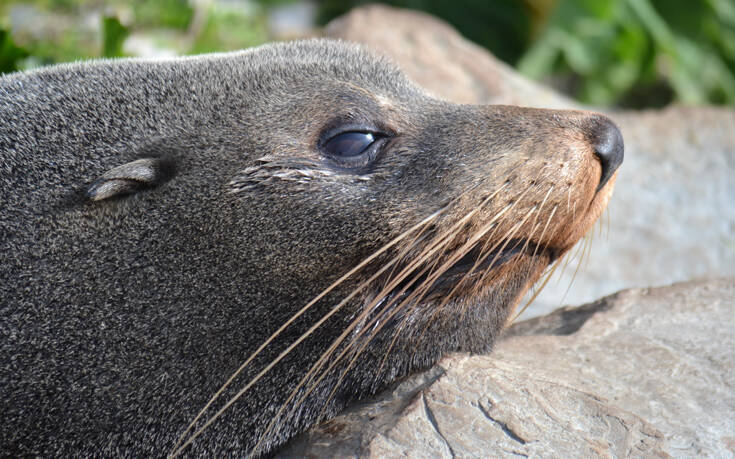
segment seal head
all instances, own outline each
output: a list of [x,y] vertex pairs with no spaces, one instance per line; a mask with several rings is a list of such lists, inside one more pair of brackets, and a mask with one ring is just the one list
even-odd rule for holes
[[624,149],[616,126],[599,114],[502,106],[465,106],[436,100],[408,81],[393,65],[353,45],[319,40],[267,46],[243,52],[156,61],[130,59],[64,65],[0,78],[0,242],[0,314],[3,408],[0,450],[19,454],[58,455],[265,454],[317,421],[334,415],[352,400],[372,394],[411,372],[426,368],[450,351],[488,352],[522,294],[588,231],[608,202]]

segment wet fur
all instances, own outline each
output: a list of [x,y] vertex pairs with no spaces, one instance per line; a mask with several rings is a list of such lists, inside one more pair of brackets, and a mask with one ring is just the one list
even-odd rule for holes
[[[335,42],[311,41],[234,53],[163,61],[123,60],[64,65],[0,78],[0,299],[2,412],[0,450],[14,454],[158,456],[169,453],[201,408],[263,341],[334,281],[427,216],[438,216],[344,281],[289,326],[235,380],[209,411],[222,407],[248,380],[358,287],[364,287],[187,447],[184,454],[267,452],[321,418],[333,416],[350,401],[377,391],[409,372],[425,368],[450,351],[488,352],[518,299],[551,262],[571,247],[605,207],[607,196],[594,197],[600,170],[589,149],[589,134],[600,120],[597,115],[504,107],[459,106],[432,99],[388,63],[356,47]],[[499,266],[481,281],[474,278],[452,294],[401,304],[396,289],[380,290],[443,236],[442,249],[412,270],[447,261],[487,221],[507,207],[507,216],[490,225],[482,242],[490,249],[509,237],[538,247]],[[395,136],[368,170],[347,170],[330,162],[316,148],[325,132],[341,125],[379,129]],[[153,158],[166,166],[155,186],[97,202],[88,200],[89,186],[111,169],[141,158]],[[352,331],[326,361],[338,364],[316,368],[310,384],[301,379],[338,335],[350,327]],[[476,209],[465,225],[451,226]],[[393,259],[396,268],[375,274]],[[504,191],[479,207],[500,186]],[[390,292],[395,300],[377,301]]]

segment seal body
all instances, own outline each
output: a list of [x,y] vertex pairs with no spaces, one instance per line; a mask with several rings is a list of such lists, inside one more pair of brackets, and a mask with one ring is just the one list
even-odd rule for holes
[[11,454],[62,455],[264,454],[319,420],[333,416],[350,401],[371,394],[412,371],[428,367],[448,351],[488,352],[521,295],[586,232],[605,207],[623,153],[618,130],[600,114],[493,106],[460,106],[434,99],[405,79],[392,65],[353,45],[319,40],[267,46],[243,52],[158,61],[120,60],[64,65],[0,78],[0,303],[2,412],[0,450]]

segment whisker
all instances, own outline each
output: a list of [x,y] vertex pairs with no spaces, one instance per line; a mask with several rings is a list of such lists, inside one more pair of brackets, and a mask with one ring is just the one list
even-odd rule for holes
[[[233,399],[201,428],[184,444],[179,446],[183,440],[203,414],[246,367],[272,342],[289,326],[315,304],[340,284],[405,238],[414,231],[423,227],[435,219],[444,211],[445,207],[433,213],[391,241],[337,280],[295,314],[280,327],[243,363],[213,396],[190,424],[186,431],[179,438],[170,456],[176,456],[198,436],[208,426],[222,414],[234,401]],[[351,295],[334,308],[316,324],[320,325],[340,309],[348,301],[369,284],[378,274],[356,288]],[[270,365],[245,387],[247,388],[237,394],[237,399],[279,361],[286,355],[282,354]],[[289,352],[304,339],[310,335],[317,327],[312,327],[309,331],[287,349]],[[393,264],[388,263],[379,273],[383,272]]]
[[[528,244],[532,239],[538,227],[538,217],[541,213],[548,197],[554,188],[552,185],[547,193],[539,207],[537,212],[537,216],[534,222],[534,226],[527,239],[521,252],[525,251]],[[534,289],[534,292],[531,298],[512,319],[507,323],[513,323],[528,307],[536,298],[544,288],[550,277],[549,274],[544,280],[539,289]],[[544,235],[549,223],[553,217],[557,207],[555,206],[539,238],[538,241],[542,241]],[[531,257],[533,259],[536,255],[540,244],[538,242],[535,246],[534,251]],[[558,265],[558,259],[553,264],[554,266]],[[550,270],[552,275],[555,268]]]
[[[482,263],[500,244],[504,242],[503,246],[492,261],[489,267],[487,268],[480,281],[482,283],[485,275],[490,272],[499,255],[500,255],[510,241],[515,232],[524,224],[526,220],[533,212],[529,211],[525,218],[508,231],[505,236],[501,237],[497,243],[493,246],[483,258]],[[444,299],[440,305],[434,309],[431,316],[422,330],[416,342],[417,346],[423,336],[445,305],[450,301],[453,295],[460,284],[458,283]],[[450,267],[470,250],[474,247],[475,243],[484,236],[490,228],[490,224],[487,224],[475,236],[471,246],[456,257],[447,267]],[[513,208],[518,201],[511,205],[507,206],[492,220],[495,220],[507,211]],[[512,233],[509,239],[508,233]],[[444,272],[441,269],[439,275]],[[473,268],[478,265],[473,265]],[[414,347],[415,352],[416,347]]]
[[565,264],[564,265],[557,281],[558,286],[562,279],[562,275],[566,270],[570,262],[574,259],[578,259],[578,258],[582,252],[584,245],[583,241],[578,241],[575,245],[575,249],[574,254],[570,256],[566,256]]
[[[551,222],[558,208],[558,205],[553,208],[551,213],[541,234],[539,238],[540,241],[542,241]],[[533,253],[533,257],[535,257],[539,246],[537,245]],[[546,249],[548,246],[548,241],[545,247]]]
[[[377,295],[365,309],[343,332],[311,367],[273,417],[257,444],[256,448],[264,438],[302,387],[323,367],[327,360],[349,334],[351,334],[358,324],[369,315],[380,302],[383,295]],[[342,351],[321,374],[319,378],[310,386],[294,406],[300,405],[350,350],[353,343],[362,336],[362,331]],[[386,294],[396,287],[414,271],[415,267],[410,269],[406,267],[397,278],[393,280],[383,289]],[[363,330],[367,330],[382,317],[376,316],[367,323]],[[413,278],[402,290],[410,289],[411,284],[420,278],[423,272]],[[426,254],[422,259],[428,258],[432,254]],[[327,406],[329,399],[325,404],[323,410]],[[415,263],[417,266],[421,261]],[[448,244],[449,239],[445,238]]]
[[561,301],[560,306],[565,302],[566,297],[570,290],[582,264],[587,250],[590,242],[590,238],[589,235],[585,235],[583,239],[582,248],[583,246],[582,252],[578,260],[577,266],[573,274],[569,284],[563,296]]
[[[538,227],[538,218],[541,214],[544,206],[549,196],[553,190],[555,186],[551,186],[547,192],[544,198],[541,203],[537,206],[536,217],[534,220],[533,227],[529,234],[523,247],[521,251],[522,253],[528,246],[528,245],[533,238]],[[536,255],[541,241],[543,241],[543,237],[548,226],[555,212],[557,207],[555,206],[550,217],[548,219],[543,231],[538,239],[539,243],[536,244],[531,258],[534,258]]]
[[[565,255],[558,259],[552,264],[551,268],[547,270],[547,274],[540,286],[536,289],[531,297],[515,316],[512,319],[509,323],[512,323],[520,317],[546,286],[561,263],[564,258],[569,258]],[[555,205],[550,214],[539,238],[539,240],[543,240],[545,234],[559,206]],[[552,186],[543,201],[542,206],[553,189]],[[538,244],[534,250],[533,255],[534,258],[536,256],[539,245]],[[546,246],[548,246],[547,242]]]
[[[518,230],[525,224],[525,222],[536,209],[535,207],[530,210],[524,219],[512,228],[508,233],[499,240],[501,241],[505,241],[503,245],[485,270],[480,280],[477,284],[479,285],[483,285],[485,281],[485,277],[491,273],[494,266],[499,257],[513,238]],[[496,244],[477,259],[481,263],[496,249],[499,244]],[[465,304],[461,312],[461,318],[463,319],[464,315],[469,307],[470,306]],[[525,250],[530,238],[527,238],[521,251]],[[537,218],[539,214],[536,212]],[[475,269],[476,264],[472,269]],[[461,280],[464,281],[465,277]]]
[[531,297],[515,316],[511,319],[509,323],[514,323],[526,310],[529,306],[538,296],[544,289],[556,270],[561,264],[563,258],[559,258],[552,264],[540,286],[536,289]]
[[[488,202],[494,198],[499,193],[508,186],[507,182],[491,195],[485,198],[482,203],[453,225],[450,229],[446,231],[444,236],[438,238],[438,242],[433,243],[428,252],[421,256],[399,274],[398,278],[388,286],[383,289],[386,293],[397,287],[406,277],[429,257],[433,255],[438,249],[442,249],[446,243],[448,243],[453,231],[463,225]],[[380,299],[380,295],[378,295],[371,305],[366,308],[353,322],[332,344],[312,367],[296,388],[291,394],[286,402],[282,406],[278,413],[267,427],[265,432],[267,433],[283,410],[293,398],[302,385],[313,373],[316,368],[320,368],[328,357],[344,339],[357,325],[362,320],[371,312],[371,306],[378,303]],[[468,191],[476,187],[472,187],[462,194],[453,200],[453,202],[466,195]],[[386,269],[381,269],[380,274],[382,274]],[[265,437],[265,433],[261,436],[261,440]],[[240,392],[234,397],[239,398]],[[449,208],[448,204],[444,209]],[[371,283],[374,277],[369,280]],[[347,298],[344,302],[352,298]],[[223,409],[227,409],[226,405]]]
[[[423,295],[427,293],[429,288],[433,284],[433,280],[427,279],[420,287],[416,289],[415,293],[407,299],[403,300],[403,302],[393,309],[397,312],[402,309],[407,305],[416,297],[419,299],[412,304],[416,305],[423,297]],[[410,316],[407,314],[399,326],[398,326],[390,345],[387,350],[377,370],[375,378],[378,378],[386,361],[390,354],[400,333],[400,332],[407,323]],[[471,247],[463,253],[458,259],[465,255],[471,248]],[[440,268],[436,272],[441,273],[443,272]],[[423,331],[419,336],[419,340],[423,335]]]
[[[451,240],[454,231],[465,224],[471,217],[485,206],[494,197],[508,185],[505,184],[494,193],[486,198],[474,209],[454,224],[438,238],[436,242],[429,246],[429,250],[415,260],[401,272],[398,279],[394,279],[376,297],[377,300],[394,289],[404,280],[406,276],[412,272],[418,267],[425,263],[426,259],[433,255],[439,249],[444,249]],[[315,365],[321,367],[326,359],[355,327],[358,322],[363,319],[366,313],[362,313],[343,333],[330,347],[294,390],[288,400],[282,406],[274,420],[280,415],[285,407],[293,398],[298,390],[305,384],[305,380],[310,377],[315,371]],[[366,342],[366,344],[382,329],[383,325],[407,304],[418,294],[415,290],[397,306],[394,305],[391,312],[376,329],[371,333],[371,337]],[[347,347],[332,363],[322,374],[322,375],[311,387],[297,404],[302,402],[303,400],[341,359],[349,350]],[[360,348],[349,365],[340,378],[338,383],[354,363],[356,358],[363,348]],[[431,285],[437,276],[430,276],[422,284],[422,286]],[[443,269],[444,271],[465,254],[462,254],[452,261],[445,263]],[[488,226],[502,216],[507,209],[504,209],[501,213],[495,216]],[[468,248],[465,253],[470,250],[476,241],[465,243]],[[426,270],[425,269],[411,281],[412,285]],[[381,318],[376,316],[370,323],[374,323]],[[406,286],[401,291],[399,295],[403,293],[410,286]],[[361,333],[357,337],[353,338],[353,342],[360,338]],[[366,329],[373,325],[369,324]],[[438,272],[443,272],[441,268]],[[420,286],[417,290],[421,290]],[[269,429],[273,426],[269,425]]]
[[[374,328],[370,335],[364,340],[362,344],[356,351],[345,369],[343,369],[338,380],[329,395],[327,402],[332,398],[347,372],[351,369],[359,356],[365,348],[380,331],[389,320],[399,312],[409,305],[415,305],[418,303],[413,300],[417,297],[421,299],[433,282],[430,278],[425,281],[419,287],[400,303],[391,307],[387,315],[378,326]],[[376,379],[397,338],[401,333],[395,332],[394,337],[385,356],[382,361],[376,376]],[[343,351],[337,358],[333,364],[327,369],[323,375],[312,387],[314,387],[324,376],[341,358],[347,352]],[[405,324],[409,316],[407,315],[402,322],[401,327]],[[371,322],[377,323],[378,317]],[[353,340],[352,344],[356,343],[357,338]],[[440,273],[444,272],[440,269],[436,271]],[[470,251],[466,249],[465,253]],[[445,264],[452,265],[447,262]],[[322,412],[326,407],[322,408]],[[426,271],[425,268],[422,273]],[[460,255],[457,259],[461,258]]]
[[585,271],[589,266],[590,261],[592,248],[594,240],[594,231],[589,231],[589,241],[586,255],[584,263],[584,267]]
[[[386,351],[384,356],[381,361],[376,372],[376,379],[381,373],[383,367],[395,344],[398,337],[408,322],[409,317],[408,313],[396,328],[396,331],[392,340]],[[433,270],[439,262],[443,253],[435,259],[435,260],[429,267],[428,265],[429,270]],[[403,309],[405,301],[403,301],[392,308],[397,312]],[[393,317],[390,316],[385,319],[389,320]],[[404,292],[400,292],[398,297],[400,298],[400,295]],[[423,275],[423,270],[422,272],[419,276]]]
[[396,263],[393,263],[393,267],[388,275],[386,279],[386,286],[390,279],[394,278],[395,270],[400,266],[400,262],[404,260],[409,253],[411,248],[415,248],[419,241],[425,239],[424,230],[430,225],[426,225],[426,227],[421,230],[416,237],[411,240],[406,246],[406,247],[400,254],[396,256]]

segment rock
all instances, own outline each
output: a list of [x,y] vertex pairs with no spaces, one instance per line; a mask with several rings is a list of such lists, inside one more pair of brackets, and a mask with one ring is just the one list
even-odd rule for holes
[[490,54],[487,50],[466,40],[451,26],[429,15],[414,11],[404,10],[377,4],[355,9],[327,25],[325,31],[327,36],[364,44],[389,57],[401,67],[411,79],[437,97],[459,103],[470,103],[528,105],[543,107],[570,108],[576,105],[573,101],[519,75],[510,67]]
[[411,377],[377,399],[358,406],[303,435],[282,451],[279,456],[338,457],[391,457],[406,455],[413,457],[501,457],[514,456],[557,457],[735,457],[735,278],[677,284],[669,287],[627,290],[579,308],[563,308],[550,315],[515,324],[490,356],[450,355],[428,372]]
[[[601,220],[602,238],[596,230],[590,257],[577,272],[578,259],[572,260],[561,276],[551,280],[525,316],[545,314],[563,303],[580,304],[624,288],[660,285],[697,278],[735,275],[735,124],[735,110],[728,108],[692,108],[674,107],[658,111],[630,112],[607,112],[620,126],[625,139],[626,155],[609,208],[609,215]],[[560,108],[579,108],[571,100],[524,78],[481,48],[467,41],[448,25],[425,14],[375,5],[355,10],[326,27],[326,35],[363,43],[390,57],[415,81],[438,97],[462,103],[505,104]]]

